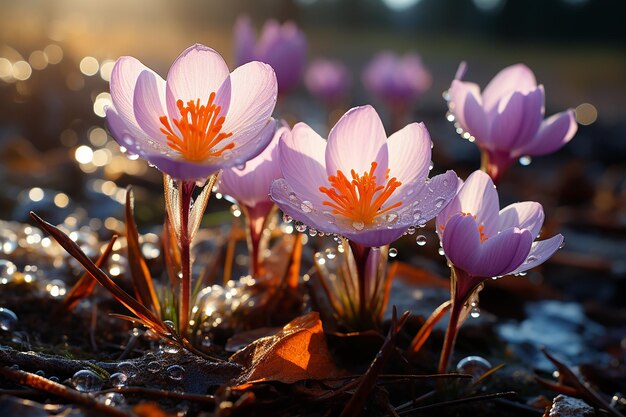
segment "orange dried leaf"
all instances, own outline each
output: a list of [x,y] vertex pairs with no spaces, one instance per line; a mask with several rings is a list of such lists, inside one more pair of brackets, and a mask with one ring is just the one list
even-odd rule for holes
[[242,350],[231,356],[231,360],[244,366],[245,370],[238,382],[245,383],[264,381],[277,381],[285,383],[294,383],[302,380],[331,378],[340,376],[344,373],[335,365],[327,345],[320,318],[316,311],[292,320],[280,331],[272,336],[265,337],[257,340]]

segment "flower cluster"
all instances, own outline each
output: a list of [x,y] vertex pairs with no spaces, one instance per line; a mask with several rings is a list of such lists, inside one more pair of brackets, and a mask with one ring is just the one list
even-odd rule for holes
[[[260,240],[277,205],[287,221],[295,220],[301,231],[308,227],[311,235],[333,235],[346,254],[341,273],[356,293],[340,296],[353,318],[342,323],[347,327],[376,326],[386,298],[379,294],[385,287],[388,246],[414,227],[421,227],[436,217],[436,230],[452,272],[452,311],[439,370],[445,372],[464,309],[486,279],[521,273],[547,260],[564,242],[561,234],[535,243],[545,217],[540,203],[532,202],[515,203],[500,210],[494,181],[513,160],[522,155],[541,155],[554,151],[571,139],[576,129],[571,109],[544,120],[544,91],[528,68],[520,64],[504,69],[481,93],[477,85],[455,79],[450,87],[448,105],[458,127],[472,137],[486,156],[486,172],[475,171],[463,182],[453,170],[430,178],[432,141],[424,123],[411,122],[388,136],[376,110],[368,105],[352,108],[332,127],[326,140],[306,123],[280,126],[271,118],[279,91],[292,89],[302,75],[306,41],[294,25],[268,22],[256,46],[249,21],[243,18],[236,24],[237,58],[242,65],[231,73],[219,53],[203,45],[192,45],[175,60],[165,80],[132,57],[122,57],[116,63],[111,80],[112,107],[106,111],[110,132],[127,151],[140,156],[165,173],[169,220],[179,241],[182,275],[180,311],[181,329],[185,329],[189,312],[190,248],[200,215],[192,207],[193,190],[198,180],[215,179],[220,172],[219,190],[236,200],[246,217],[252,277],[263,276]],[[385,53],[376,58],[364,74],[364,82],[371,91],[388,103],[405,106],[431,85],[431,78],[415,54],[399,58]],[[332,101],[343,95],[349,78],[344,67],[329,61],[318,61],[309,71],[306,85],[324,100]]]

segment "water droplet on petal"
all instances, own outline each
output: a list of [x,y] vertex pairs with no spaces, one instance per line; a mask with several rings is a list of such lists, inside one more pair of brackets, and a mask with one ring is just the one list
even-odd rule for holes
[[441,256],[445,256],[445,252],[443,248],[441,246],[438,250],[438,254]]
[[532,159],[530,156],[523,156],[519,158],[519,161],[520,165],[525,166],[531,165]]
[[359,231],[363,230],[365,226],[364,222],[360,221],[354,221],[353,220],[352,225],[354,229]]
[[445,199],[445,198],[440,197],[435,200],[435,207],[438,208],[442,208],[442,207],[446,200]]
[[230,211],[233,216],[238,218],[239,217],[242,215],[242,212],[239,206],[235,204],[234,204],[230,206]]
[[325,254],[327,258],[331,260],[336,258],[336,252],[335,250],[331,248],[327,248],[325,251]]
[[289,215],[285,213],[284,213],[282,217],[284,223],[291,223],[293,220],[293,218]]
[[178,365],[170,365],[166,370],[166,372],[169,378],[173,380],[180,380],[183,378],[185,370],[182,366]]
[[413,226],[412,226],[407,229],[407,234],[411,235],[415,234],[416,230],[417,229]]
[[79,370],[71,377],[71,382],[75,389],[82,392],[89,392],[98,391],[102,388],[104,381],[96,374],[90,370]]
[[479,356],[469,356],[464,358],[459,361],[456,367],[457,372],[463,374],[467,374],[471,375],[475,378],[479,378],[481,376],[486,372],[492,368],[492,365],[485,359]]
[[480,308],[479,310],[478,306],[474,306],[471,308],[470,315],[473,318],[479,318],[481,313],[480,312]]
[[300,232],[304,232],[306,231],[307,227],[304,223],[297,221],[296,221],[294,226],[296,230],[296,231]]
[[323,214],[329,224],[333,224],[335,223],[335,219],[334,215],[330,212],[328,211],[324,211]]
[[296,201],[298,199],[296,194],[292,192],[290,192],[289,195],[289,199],[292,201]]
[[397,256],[398,252],[399,251],[395,248],[390,248],[388,254],[389,257],[394,258]]
[[533,262],[539,259],[536,256],[530,255],[525,261],[525,262],[523,263],[528,264]]
[[309,228],[309,234],[311,237],[315,237],[318,233],[316,229],[313,228]]
[[302,202],[300,207],[303,212],[306,213],[311,213],[313,210],[313,205],[311,202],[311,201],[306,200]]
[[427,240],[426,236],[422,235],[418,235],[416,238],[416,241],[417,245],[422,246],[426,245],[427,241]]
[[562,241],[560,245],[559,244],[559,249],[562,249],[565,245],[565,241]]
[[18,319],[17,315],[11,310],[6,308],[0,307],[0,330],[6,331],[10,332],[10,331],[14,330],[17,325]]
[[434,164],[432,160],[429,165],[429,171],[430,171],[434,168]]

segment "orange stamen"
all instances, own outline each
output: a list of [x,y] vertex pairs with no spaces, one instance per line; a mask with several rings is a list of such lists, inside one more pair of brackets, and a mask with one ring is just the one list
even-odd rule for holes
[[377,166],[377,162],[372,162],[370,171],[360,175],[351,169],[351,181],[341,170],[337,170],[337,174],[329,176],[328,179],[332,188],[319,187],[320,192],[325,194],[331,199],[323,202],[323,205],[333,208],[332,213],[341,215],[354,221],[371,224],[376,217],[402,205],[402,202],[397,202],[390,206],[383,209],[383,205],[401,184],[395,177],[388,180],[388,170],[386,176],[387,181],[385,185],[378,185],[374,173]]
[[171,120],[180,133],[175,133],[167,116],[162,116],[158,119],[164,127],[159,130],[166,135],[168,146],[181,154],[184,159],[191,161],[202,161],[210,157],[218,157],[225,151],[236,146],[232,142],[218,149],[218,144],[233,134],[221,132],[225,118],[224,116],[220,116],[221,106],[214,104],[215,93],[211,93],[206,105],[200,105],[200,100],[189,100],[185,106],[181,99],[176,102],[181,118]]

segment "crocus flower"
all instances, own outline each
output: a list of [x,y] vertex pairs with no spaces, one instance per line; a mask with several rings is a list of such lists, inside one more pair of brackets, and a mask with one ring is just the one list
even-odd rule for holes
[[305,75],[305,85],[311,94],[323,102],[329,104],[335,104],[346,96],[350,87],[351,81],[351,76],[346,66],[339,61],[326,59],[316,59],[308,68]]
[[269,20],[265,23],[257,42],[250,19],[246,16],[242,16],[237,21],[234,28],[235,48],[235,58],[238,65],[257,60],[271,65],[274,69],[278,80],[279,91],[282,95],[293,89],[301,80],[305,67],[307,51],[307,44],[305,36],[293,22],[286,22],[281,25],[276,20]]
[[270,186],[274,180],[282,177],[280,165],[278,143],[284,132],[288,131],[288,127],[282,127],[277,130],[272,140],[263,152],[246,163],[244,168],[234,167],[223,171],[221,177],[219,186],[220,192],[230,196],[237,201],[245,216],[247,225],[247,234],[251,263],[250,269],[253,276],[260,276],[259,247],[262,233],[267,219],[273,208],[274,204],[269,197]]
[[482,171],[474,171],[460,187],[456,197],[437,216],[437,230],[446,256],[451,264],[453,280],[452,284],[453,304],[446,343],[439,370],[445,372],[456,333],[456,327],[464,305],[481,283],[489,278],[521,273],[542,263],[553,255],[563,243],[563,236],[559,234],[545,240],[533,242],[537,237],[543,224],[544,216],[542,206],[535,202],[521,202],[510,205],[500,210],[497,191],[491,177]]
[[174,61],[165,80],[133,57],[122,57],[117,60],[112,73],[110,87],[113,105],[106,110],[107,122],[114,139],[131,153],[138,155],[171,177],[181,180],[191,180],[205,178],[224,168],[241,164],[260,153],[272,138],[275,126],[269,120],[277,101],[277,84],[274,72],[270,66],[259,62],[252,62],[235,69],[231,74],[222,57],[211,48],[197,44],[187,49]]
[[551,153],[559,149],[571,140],[577,130],[574,112],[570,109],[556,114],[544,120],[545,104],[543,85],[537,85],[534,74],[527,66],[520,64],[510,66],[500,71],[490,82],[481,94],[480,86],[474,83],[461,81],[466,66],[462,64],[448,92],[448,105],[457,127],[466,139],[475,140],[483,155],[483,168],[497,181],[502,172],[508,168],[513,161],[523,156],[538,156]]
[[415,53],[409,52],[403,56],[399,56],[391,52],[381,52],[372,59],[363,72],[362,80],[365,88],[375,96],[395,107],[400,106],[406,107],[431,86],[432,78],[429,72],[424,66],[420,57]]
[[398,238],[412,225],[421,225],[441,211],[454,195],[457,187],[457,176],[451,171],[428,180],[431,152],[431,141],[426,127],[421,123],[412,123],[387,138],[383,125],[376,111],[370,106],[352,108],[333,127],[326,142],[305,123],[297,123],[291,132],[285,134],[279,146],[283,178],[273,182],[270,196],[284,213],[320,231],[341,235],[363,246],[372,247],[386,245]]

